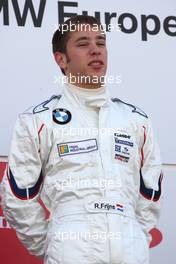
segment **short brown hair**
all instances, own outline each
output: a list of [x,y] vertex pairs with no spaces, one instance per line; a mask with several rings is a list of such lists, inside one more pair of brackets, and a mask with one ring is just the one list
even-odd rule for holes
[[[60,26],[55,32],[52,39],[52,47],[53,53],[57,52],[58,51],[64,53],[66,53],[66,45],[69,38],[69,33],[72,31],[68,29],[70,24],[78,25],[79,24],[88,24],[92,26],[97,25],[101,28],[101,24],[95,17],[86,15],[76,15],[78,16],[74,16],[67,20],[62,24]],[[63,30],[64,28],[65,30]],[[67,28],[68,30],[66,30]]]

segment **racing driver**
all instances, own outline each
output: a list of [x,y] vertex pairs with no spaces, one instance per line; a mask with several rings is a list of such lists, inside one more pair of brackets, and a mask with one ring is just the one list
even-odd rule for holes
[[[54,57],[62,72],[67,79],[67,83],[63,87],[61,94],[56,95],[19,115],[13,134],[8,166],[3,181],[3,205],[4,213],[9,223],[16,231],[18,237],[31,254],[44,258],[44,264],[149,264],[149,247],[151,240],[150,230],[156,226],[159,216],[161,200],[161,185],[162,181],[161,164],[159,151],[154,139],[150,118],[143,111],[131,104],[124,102],[117,98],[110,98],[108,91],[108,85],[105,81],[107,62],[106,36],[100,24],[94,17],[79,15],[69,19],[54,33],[52,41]],[[44,207],[38,202],[41,200],[51,215],[46,220]]]

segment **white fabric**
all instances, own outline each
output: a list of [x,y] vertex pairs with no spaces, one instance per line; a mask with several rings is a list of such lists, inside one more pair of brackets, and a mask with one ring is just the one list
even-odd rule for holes
[[[7,171],[11,172],[19,188],[28,190],[28,199],[20,199],[13,194],[6,176],[3,180],[3,203],[4,213],[10,225],[15,229],[20,240],[32,254],[39,256],[45,256],[45,264],[73,264],[78,263],[97,264],[101,263],[112,264],[149,264],[148,256],[149,230],[155,226],[158,220],[160,208],[160,200],[154,201],[155,194],[158,190],[158,182],[161,171],[161,164],[159,152],[155,143],[150,120],[142,115],[139,111],[134,111],[134,108],[119,101],[113,103],[109,98],[104,87],[96,91],[94,90],[89,91],[69,85],[64,90],[61,98],[54,98],[38,107],[40,111],[34,114],[33,109],[20,115],[13,134],[11,150],[9,157],[9,167]],[[61,124],[55,122],[53,118],[53,110],[60,111],[65,109],[71,113],[71,121]],[[143,179],[146,188],[153,191],[152,199],[147,199],[140,192],[140,170],[142,171]],[[30,197],[30,189],[37,183],[41,170],[44,178],[43,184],[38,192],[34,197]],[[44,211],[37,201],[40,196],[45,205],[51,213],[49,223],[45,220]],[[107,235],[106,239],[100,238],[102,234]],[[68,236],[74,233],[75,240]]]
[[68,93],[73,96],[76,101],[80,106],[81,107],[86,106],[88,107],[99,108],[105,104],[107,103],[108,97],[108,92],[105,85],[99,88],[82,88],[69,83],[65,87]]

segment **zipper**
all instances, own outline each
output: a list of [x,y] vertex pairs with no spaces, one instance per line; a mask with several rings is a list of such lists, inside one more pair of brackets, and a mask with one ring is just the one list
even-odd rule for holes
[[[106,172],[104,165],[102,156],[101,143],[102,142],[101,137],[101,133],[99,133],[99,132],[101,128],[101,119],[103,108],[104,107],[100,107],[99,114],[98,119],[99,117],[98,124],[98,131],[99,147],[99,152],[101,163],[103,177],[106,181],[106,177],[105,170]],[[106,222],[107,226],[106,230],[107,234],[106,234],[108,238],[109,233],[109,228],[108,213],[104,213],[106,214]],[[109,257],[109,264],[111,264],[110,248],[110,243],[109,238],[108,240],[107,249]],[[106,190],[104,187],[104,198],[106,195]]]

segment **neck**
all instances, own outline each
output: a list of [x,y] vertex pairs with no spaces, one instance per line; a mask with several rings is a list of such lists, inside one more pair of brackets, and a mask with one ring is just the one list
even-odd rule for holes
[[78,105],[82,107],[82,106],[86,107],[99,108],[107,103],[109,98],[106,87],[104,86],[97,87],[96,90],[94,87],[93,89],[85,87],[81,87],[74,84],[74,85],[70,83],[67,83],[65,87],[65,92],[69,94],[69,98],[70,98],[75,101]]
[[83,76],[76,76],[74,77],[76,78],[72,79],[72,75],[73,77],[75,75],[67,74],[67,80],[69,84],[72,84],[76,86],[81,88],[92,89],[96,89],[101,87],[105,85],[104,81],[103,83],[100,77],[97,77],[96,79],[92,79],[94,78],[90,76],[86,76],[88,77],[88,81],[85,79],[80,77],[85,77]]
[[[91,89],[96,89],[101,87],[104,86],[100,83],[94,84],[96,83],[73,83],[74,85],[80,87],[80,88]],[[72,84],[70,81],[69,84]]]

